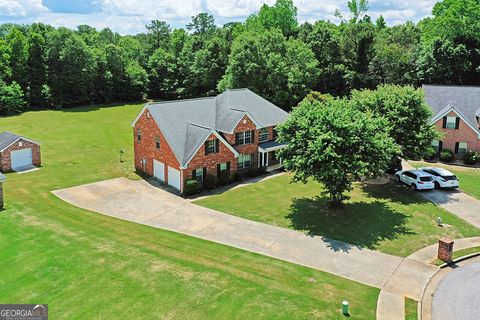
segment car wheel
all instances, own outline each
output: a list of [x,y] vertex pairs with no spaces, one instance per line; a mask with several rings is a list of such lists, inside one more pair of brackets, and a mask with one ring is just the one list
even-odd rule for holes
[[398,183],[400,183],[400,178],[397,174],[395,177],[395,178]]
[[439,183],[435,181],[434,183],[435,189],[441,189],[440,184]]
[[411,190],[415,190],[413,191],[417,190],[417,186],[413,183],[411,186]]

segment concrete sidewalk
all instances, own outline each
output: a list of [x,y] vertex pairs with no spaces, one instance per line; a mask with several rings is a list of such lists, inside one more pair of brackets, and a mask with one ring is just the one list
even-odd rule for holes
[[120,178],[56,191],[52,192],[62,199],[76,206],[118,218],[177,232],[231,246],[328,272],[379,288],[383,287],[402,262],[402,258],[367,249],[363,249],[349,244],[316,236],[310,236],[300,232],[253,221],[198,206],[158,188],[153,187],[145,181],[132,181],[124,178]]

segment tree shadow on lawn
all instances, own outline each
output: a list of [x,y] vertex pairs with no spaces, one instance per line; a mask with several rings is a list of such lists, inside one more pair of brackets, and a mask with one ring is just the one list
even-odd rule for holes
[[410,215],[393,210],[384,203],[378,200],[371,202],[359,202],[347,203],[345,208],[335,210],[331,209],[327,209],[327,198],[316,197],[314,198],[294,198],[290,208],[290,212],[285,218],[291,221],[291,226],[293,229],[306,231],[308,235],[315,236],[321,236],[330,248],[335,251],[344,251],[348,252],[352,247],[374,249],[384,240],[394,240],[402,235],[412,235],[417,234],[405,226]]
[[431,192],[429,191],[414,191],[409,189],[405,184],[401,183],[392,182],[387,184],[379,185],[365,184],[365,183],[361,185],[362,191],[370,198],[381,200],[385,200],[394,203],[398,203],[404,205],[419,204],[424,203],[428,203],[429,201],[420,196],[419,192]]

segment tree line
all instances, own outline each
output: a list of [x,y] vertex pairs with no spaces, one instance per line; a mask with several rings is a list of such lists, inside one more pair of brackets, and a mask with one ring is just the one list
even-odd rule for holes
[[347,3],[351,13],[346,18],[337,13],[342,22],[337,24],[321,20],[311,23],[298,24],[297,9],[291,0],[278,0],[273,6],[264,5],[244,21],[217,26],[212,15],[204,12],[194,16],[186,28],[172,29],[166,21],[155,20],[148,24],[144,33],[122,36],[107,28],[99,31],[87,25],[78,26],[75,30],[38,23],[27,25],[4,24],[0,26],[0,114],[12,114],[33,107],[68,107],[85,104],[140,100],[147,97],[153,99],[174,99],[213,95],[228,88],[248,87],[288,111],[313,90],[337,96],[345,96],[358,89],[373,89],[382,84],[410,85],[418,86],[424,83],[478,85],[480,80],[480,3],[476,0],[445,0],[434,5],[432,16],[415,23],[410,22],[389,27],[381,16],[373,22],[368,13],[368,0],[352,0]]

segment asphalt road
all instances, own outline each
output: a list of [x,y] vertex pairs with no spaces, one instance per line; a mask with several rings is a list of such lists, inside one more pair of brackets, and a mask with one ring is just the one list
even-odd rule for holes
[[432,306],[432,320],[476,320],[480,318],[480,262],[476,262],[458,268],[449,273],[440,283],[434,294]]

